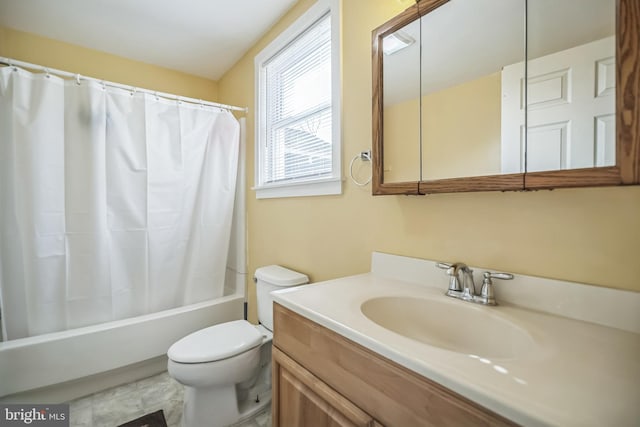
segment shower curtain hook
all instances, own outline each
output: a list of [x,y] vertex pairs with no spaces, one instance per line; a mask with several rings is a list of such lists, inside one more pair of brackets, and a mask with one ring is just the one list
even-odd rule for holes
[[176,98],[178,106],[179,105],[183,104],[182,103],[182,98],[181,96],[177,96]]
[[81,84],[80,79],[81,77],[79,73],[77,74],[76,75],[76,84],[79,85]]
[[137,88],[132,86],[131,89],[130,95],[133,97],[137,92]]
[[204,107],[202,99],[197,100],[199,101],[200,108],[203,108]]
[[45,72],[45,76],[46,78],[50,78],[50,73],[49,69],[45,67],[43,70]]
[[159,98],[157,90],[155,93],[154,91],[154,96],[156,101],[159,101]]

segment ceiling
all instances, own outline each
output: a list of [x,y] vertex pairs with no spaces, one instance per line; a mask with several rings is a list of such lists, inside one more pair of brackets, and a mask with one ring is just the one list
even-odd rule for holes
[[97,50],[211,79],[217,80],[238,61],[297,0],[72,0],[0,0],[0,25]]

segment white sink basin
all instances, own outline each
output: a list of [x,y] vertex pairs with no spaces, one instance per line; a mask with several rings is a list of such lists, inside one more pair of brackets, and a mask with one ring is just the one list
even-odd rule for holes
[[456,300],[400,297],[389,296],[370,299],[361,304],[361,311],[365,316],[380,326],[410,339],[447,350],[493,360],[500,359],[515,359],[527,354],[535,345],[531,335],[525,330],[507,319],[501,317],[496,313],[490,313],[495,307],[484,307]]

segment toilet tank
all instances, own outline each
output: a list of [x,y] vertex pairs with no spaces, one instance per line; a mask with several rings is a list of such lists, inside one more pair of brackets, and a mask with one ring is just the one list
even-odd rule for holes
[[272,265],[258,268],[255,273],[258,319],[260,323],[270,330],[273,331],[273,299],[270,292],[288,287],[297,286],[308,283],[309,279],[306,275],[277,265]]

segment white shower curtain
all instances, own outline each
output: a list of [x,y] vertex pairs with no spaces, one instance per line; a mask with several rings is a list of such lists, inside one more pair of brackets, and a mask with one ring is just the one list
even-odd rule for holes
[[78,82],[7,67],[0,69],[0,298],[4,339],[13,339],[122,319],[222,296],[234,200],[239,143],[239,123],[229,112],[156,98],[147,94],[108,87],[89,81]]

